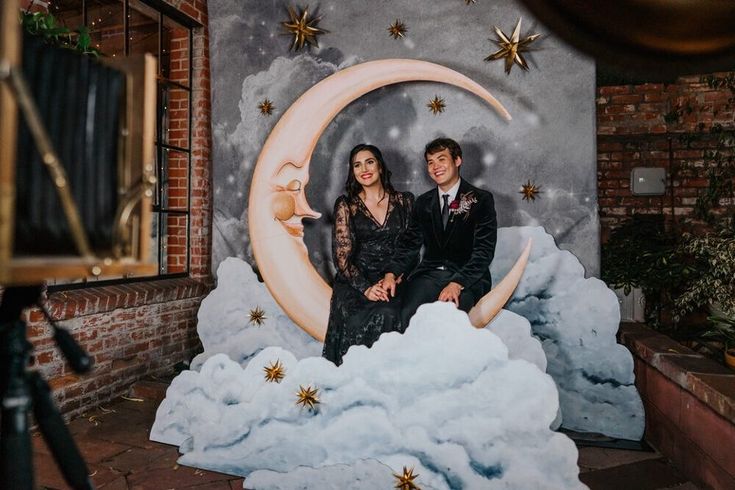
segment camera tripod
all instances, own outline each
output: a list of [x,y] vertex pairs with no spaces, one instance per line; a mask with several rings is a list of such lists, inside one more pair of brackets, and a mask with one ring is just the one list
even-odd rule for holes
[[[0,447],[0,487],[10,490],[34,490],[31,439],[29,429],[29,412],[32,408],[36,422],[52,454],[67,482],[73,489],[94,489],[87,467],[62,418],[51,397],[50,388],[37,371],[29,370],[28,365],[32,347],[26,336],[26,323],[20,318],[24,309],[35,304],[39,305],[49,321],[52,321],[45,307],[41,302],[42,286],[18,286],[8,288],[4,291],[0,305],[0,402],[1,406]],[[58,327],[51,322],[55,330],[54,339],[74,371],[80,373],[89,371],[92,366],[92,361],[66,330]]]

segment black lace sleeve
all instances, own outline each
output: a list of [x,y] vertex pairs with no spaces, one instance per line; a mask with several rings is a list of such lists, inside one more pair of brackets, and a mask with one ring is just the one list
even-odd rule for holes
[[412,193],[405,192],[402,197],[406,210],[405,210],[407,218],[402,231],[396,242],[396,248],[391,259],[383,273],[392,272],[396,277],[409,272],[414,268],[417,263],[423,240],[423,238],[416,214],[415,198]]
[[355,234],[351,224],[351,214],[349,205],[346,199],[342,196],[335,201],[333,237],[332,247],[334,264],[337,270],[337,274],[341,275],[352,287],[363,293],[371,285],[365,278],[360,270],[353,262],[353,255],[355,248]]

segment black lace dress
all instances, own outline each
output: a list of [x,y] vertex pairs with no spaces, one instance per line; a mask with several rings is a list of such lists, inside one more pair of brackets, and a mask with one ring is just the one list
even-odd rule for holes
[[323,356],[338,365],[342,363],[342,357],[352,345],[365,345],[369,347],[384,332],[403,331],[400,318],[400,294],[389,302],[368,300],[363,292],[382,278],[385,266],[391,258],[397,242],[408,225],[414,198],[410,192],[390,194],[386,217],[382,226],[373,216],[360,198],[339,197],[335,203],[333,238],[333,259],[337,271],[334,281],[327,332],[323,352]]

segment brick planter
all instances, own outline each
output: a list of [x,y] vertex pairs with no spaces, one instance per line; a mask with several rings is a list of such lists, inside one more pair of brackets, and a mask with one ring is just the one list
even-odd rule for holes
[[701,485],[717,489],[735,489],[735,372],[640,324],[621,324],[619,335],[622,343],[632,351],[635,361],[636,384],[644,402],[646,413],[646,426],[645,439],[671,460],[691,480]]

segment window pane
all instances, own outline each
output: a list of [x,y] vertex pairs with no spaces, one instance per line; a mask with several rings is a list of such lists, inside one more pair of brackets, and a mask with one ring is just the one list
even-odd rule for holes
[[189,91],[181,88],[170,86],[161,86],[160,95],[161,119],[160,117],[162,143],[181,148],[189,149]]
[[189,87],[189,36],[190,30],[167,17],[164,17],[162,39],[162,76],[172,81]]
[[89,29],[92,41],[92,45],[98,49],[103,55],[111,57],[120,56],[124,56],[124,31],[123,26],[124,10],[124,6],[123,2],[116,0],[87,0],[87,25]]
[[60,24],[72,30],[74,30],[84,25],[82,5],[82,0],[57,0],[57,1],[50,3],[50,11],[56,18]]
[[130,0],[129,5],[129,33],[128,37],[129,55],[148,53],[158,57],[158,52],[159,40],[158,31],[159,13],[154,9],[137,0]]
[[188,153],[164,149],[162,162],[163,164],[163,178],[161,182],[161,206],[163,209],[188,211],[188,197],[189,157]]
[[188,216],[180,214],[168,213],[160,213],[160,218],[162,222],[161,249],[162,258],[159,269],[161,274],[169,274],[187,272],[188,254],[188,237],[187,232]]

